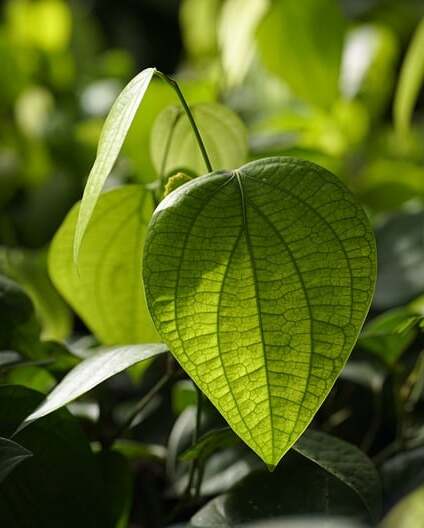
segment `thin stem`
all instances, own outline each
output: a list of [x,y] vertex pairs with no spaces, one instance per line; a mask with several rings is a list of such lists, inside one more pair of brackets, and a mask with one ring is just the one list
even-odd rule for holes
[[166,372],[158,381],[146,395],[140,400],[138,404],[130,415],[119,428],[108,443],[111,445],[118,439],[119,439],[124,432],[130,429],[134,421],[141,411],[145,409],[145,408],[168,381],[170,380],[174,373],[168,368]]
[[[197,397],[196,420],[192,443],[194,445],[198,442],[200,435],[201,419],[203,404],[203,395],[199,388],[195,385]],[[192,461],[190,469],[189,478],[186,490],[185,495],[190,497],[191,495],[195,476],[198,469],[198,460],[197,458]],[[198,484],[195,486],[200,488],[201,480],[201,475],[198,480]]]
[[186,114],[194,133],[200,150],[206,167],[208,172],[212,172],[213,170],[212,166],[210,161],[200,133],[198,128],[196,124],[191,111],[185,99],[183,94],[176,81],[165,74],[155,69],[155,74],[170,85],[175,91]]

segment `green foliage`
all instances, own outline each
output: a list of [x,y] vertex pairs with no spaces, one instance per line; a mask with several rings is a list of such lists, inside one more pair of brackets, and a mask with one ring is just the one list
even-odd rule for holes
[[381,525],[382,528],[416,528],[422,521],[424,514],[423,500],[424,496],[424,487],[420,487],[401,501],[384,519]]
[[145,301],[143,285],[140,280],[141,260],[148,223],[153,210],[152,194],[140,186],[132,185],[109,191],[101,195],[80,249],[78,263],[75,267],[72,258],[74,237],[80,206],[76,205],[69,214],[54,239],[50,250],[49,263],[50,274],[54,283],[63,296],[84,320],[103,344],[110,345],[157,341],[157,335],[150,318]]
[[6,438],[0,438],[0,482],[1,484],[14,469],[17,466],[23,462],[28,458],[32,456],[32,452],[13,441]]
[[394,103],[394,113],[395,125],[400,135],[404,134],[409,130],[412,113],[415,103],[424,80],[424,17],[417,28],[402,67]]
[[[424,363],[423,341],[424,291],[423,215],[424,211],[422,55],[423,2],[328,0],[199,0],[109,3],[56,0],[5,0],[0,15],[0,461],[0,525],[6,528],[69,527],[300,527],[419,526],[422,518]],[[173,77],[149,67],[136,76],[136,67],[157,64]],[[376,278],[375,231],[378,257],[376,292],[366,321]]]
[[[14,470],[0,486],[0,522],[2,526],[45,528],[56,526],[68,527],[81,525],[93,527],[100,523],[104,526],[108,526],[102,505],[102,481],[88,443],[75,418],[65,411],[61,411],[15,436],[14,440],[34,454]],[[13,433],[19,424],[42,400],[42,395],[23,387],[11,386],[1,386],[0,391],[1,435],[8,437]]]
[[382,491],[379,474],[370,459],[366,457],[362,451],[354,446],[341,440],[317,431],[307,431],[295,444],[294,449],[305,457],[312,461],[352,489],[361,499],[375,523],[379,519],[381,512]]
[[[296,96],[310,103],[329,109],[339,94],[339,75],[344,35],[344,23],[337,0],[306,0],[300,3],[296,0],[275,0],[258,28],[258,44],[262,60],[267,68],[286,82]],[[274,53],[277,46],[278,53]]]
[[154,68],[148,68],[136,76],[123,90],[115,102],[105,122],[99,141],[96,159],[88,178],[80,208],[75,232],[74,249],[74,262],[77,263],[82,240],[105,181],[112,169],[121,149],[127,133],[132,121],[148,87],[154,73]]
[[[202,175],[207,171],[200,151],[188,120],[183,111],[177,107],[168,107],[159,115],[152,128],[151,143],[151,158],[158,175],[164,177],[179,170],[187,170],[197,175]],[[216,103],[206,103],[192,106],[191,110],[194,118],[203,140],[212,165],[215,170],[236,168],[246,161],[248,148],[247,141],[247,131],[240,119],[229,109]]]
[[19,283],[24,289],[32,300],[38,318],[42,327],[41,338],[47,340],[60,340],[69,336],[72,324],[71,313],[53,286],[49,277],[47,270],[46,259],[44,254],[25,252],[3,248],[0,248],[0,271]]
[[[331,173],[305,162],[281,158],[271,158],[251,163],[232,172],[218,172],[190,182],[167,197],[156,210],[151,223],[145,249],[144,273],[147,301],[158,331],[178,361],[216,406],[237,434],[270,465],[275,465],[302,433],[329,391],[350,353],[369,307],[375,278],[375,255],[374,240],[367,218],[345,187]],[[333,204],[343,205],[334,213]]]
[[25,419],[24,426],[40,418],[49,414],[73,401],[107,379],[137,363],[151,358],[166,351],[166,347],[159,344],[150,344],[148,345],[138,345],[123,347],[119,347],[103,350],[95,351],[92,356],[84,360],[68,373],[65,377],[54,389],[47,397],[45,401],[32,413]]

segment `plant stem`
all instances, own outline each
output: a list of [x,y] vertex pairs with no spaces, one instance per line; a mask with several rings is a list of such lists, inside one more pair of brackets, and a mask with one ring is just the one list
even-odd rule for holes
[[146,395],[140,400],[138,404],[130,415],[118,429],[108,443],[111,446],[116,440],[120,438],[123,433],[129,429],[130,429],[133,423],[136,418],[140,413],[151,401],[167,382],[170,380],[174,373],[168,368],[166,372],[158,381]]
[[[195,385],[197,397],[196,419],[192,442],[194,446],[198,441],[200,436],[201,418],[202,411],[203,405],[203,397],[202,393],[199,388]],[[198,470],[198,460],[196,457],[191,464],[189,478],[186,490],[185,495],[191,497],[194,480],[196,473]],[[198,495],[200,493],[201,479],[201,475],[199,475],[196,486],[196,490],[195,495]]]
[[206,167],[208,172],[212,172],[213,170],[212,166],[207,153],[205,146],[198,128],[196,124],[191,111],[185,99],[183,94],[176,81],[165,74],[155,69],[155,74],[160,78],[169,84],[175,91],[186,114],[194,133],[200,150]]

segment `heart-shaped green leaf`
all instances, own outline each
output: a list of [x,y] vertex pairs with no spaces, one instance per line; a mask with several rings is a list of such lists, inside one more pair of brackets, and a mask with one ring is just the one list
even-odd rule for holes
[[312,163],[288,158],[269,158],[250,163],[233,172],[216,172],[189,182],[166,197],[154,213],[146,241],[144,257],[144,279],[148,305],[159,333],[183,367],[211,400],[237,434],[270,465],[275,465],[305,429],[330,390],[350,354],[370,305],[376,274],[375,240],[367,217],[352,195],[334,175]]
[[140,268],[145,234],[153,209],[153,201],[150,193],[141,186],[129,185],[106,192],[101,195],[81,247],[78,266],[74,266],[72,260],[73,237],[78,215],[79,203],[73,208],[56,234],[51,246],[49,256],[49,269],[51,277],[56,287],[103,344],[110,345],[159,341],[158,337],[148,312],[144,297],[143,285],[140,279]]

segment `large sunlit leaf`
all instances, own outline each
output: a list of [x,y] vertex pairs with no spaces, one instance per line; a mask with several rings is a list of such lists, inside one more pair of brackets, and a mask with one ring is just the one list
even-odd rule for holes
[[269,158],[250,163],[233,172],[216,172],[193,180],[167,196],[156,210],[149,228],[144,255],[144,280],[148,304],[158,331],[182,366],[222,414],[236,433],[268,464],[275,465],[303,432],[330,390],[350,354],[371,302],[375,278],[375,250],[374,237],[366,215],[343,184],[329,172],[309,162],[288,158]]
[[378,520],[381,513],[382,492],[380,479],[377,470],[369,458],[357,447],[342,440],[318,431],[307,431],[295,444],[294,449],[305,457],[314,462],[352,489],[360,498],[374,520]]
[[66,405],[95,387],[109,378],[135,364],[151,358],[163,353],[167,350],[167,346],[160,344],[143,344],[102,350],[94,354],[80,363],[64,377],[62,381],[58,384],[37,409],[25,419],[25,423],[30,423]]
[[0,483],[12,472],[15,467],[28,458],[32,456],[32,454],[29,450],[25,448],[13,441],[9,439],[0,437]]
[[55,285],[69,303],[82,318],[103,344],[109,345],[159,341],[146,306],[141,278],[141,264],[144,241],[148,223],[153,210],[152,194],[141,186],[131,185],[109,191],[101,195],[86,233],[80,252],[78,266],[74,267],[72,259],[73,236],[77,220],[79,204],[73,208],[56,234],[51,246],[49,258],[49,271]]
[[424,17],[419,24],[415,32],[411,43],[403,63],[396,92],[394,104],[394,115],[395,125],[400,134],[405,134],[409,128],[412,114],[419,92],[424,80]]
[[261,57],[265,65],[270,71],[283,79],[289,86],[295,95],[310,103],[329,109],[339,94],[339,75],[344,37],[345,23],[337,0],[275,0],[259,26],[258,33],[258,44]]
[[[151,155],[152,161],[158,174],[164,177],[177,170],[185,169],[200,175],[207,172],[204,161],[187,117],[182,109],[175,107],[167,107],[158,117],[152,130],[151,141]],[[236,168],[246,161],[248,149],[246,128],[238,116],[225,106],[215,103],[203,103],[192,106],[191,110],[195,121],[203,140],[212,165],[215,170]]]
[[99,141],[96,159],[88,177],[78,217],[75,235],[73,253],[73,260],[77,262],[83,237],[106,179],[111,171],[122,147],[127,133],[155,71],[153,68],[147,68],[133,78],[120,94],[114,103],[105,121]]

